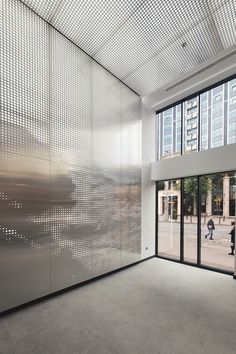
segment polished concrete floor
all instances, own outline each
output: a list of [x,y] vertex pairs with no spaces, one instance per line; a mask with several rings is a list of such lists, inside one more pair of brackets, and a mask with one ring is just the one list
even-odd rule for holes
[[150,354],[154,353],[173,354],[236,354],[236,282],[232,277],[163,260],[159,259],[152,259],[121,272],[46,301],[26,308],[0,318],[0,353],[59,354],[81,353],[100,354]]

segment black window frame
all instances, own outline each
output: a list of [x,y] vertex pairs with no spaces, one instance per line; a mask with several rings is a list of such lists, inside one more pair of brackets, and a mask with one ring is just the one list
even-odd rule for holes
[[[198,141],[197,146],[197,150],[191,151],[189,151],[189,153],[194,152],[199,152],[201,148],[201,127],[200,125],[201,121],[200,117],[201,107],[201,102],[200,95],[220,86],[232,80],[236,79],[236,74],[234,74],[230,76],[204,88],[188,96],[186,96],[182,99],[178,100],[173,103],[162,108],[156,111],[156,113],[155,118],[158,126],[158,114],[162,113],[167,110],[173,108],[178,105],[181,105],[181,147],[180,156],[185,155],[184,146],[184,114],[183,110],[185,101],[190,100],[196,97],[198,98],[198,135],[197,137]],[[161,155],[159,150],[157,144],[159,133],[160,132],[156,130],[157,134],[155,134],[156,139],[155,144],[155,151],[156,161],[158,161],[162,160],[160,157]],[[223,146],[229,145],[231,144],[227,144],[227,139],[226,142],[224,137],[224,144]],[[209,146],[209,140],[208,142],[208,148],[203,151],[205,151],[213,148]],[[208,141],[210,136],[208,131]],[[178,157],[176,156],[172,156],[171,158]],[[225,126],[224,128],[224,136],[225,134]]]
[[[158,258],[168,260],[174,262],[183,264],[208,270],[233,276],[234,278],[234,271],[230,271],[219,268],[208,266],[201,263],[201,182],[200,184],[201,177],[214,175],[218,173],[208,173],[203,175],[195,175],[191,176],[179,177],[169,179],[161,180],[156,181],[155,186],[155,196],[156,202],[155,208],[156,212],[155,219],[155,256]],[[172,181],[175,180],[180,180],[180,191],[181,205],[180,228],[180,255],[179,259],[175,259],[167,256],[159,255],[158,248],[158,199],[159,201],[158,194],[158,183],[163,182]],[[184,212],[183,214],[184,208],[184,178],[197,178],[198,191],[197,200],[197,259],[196,263],[188,261],[185,261],[184,256]],[[235,170],[230,170],[228,171],[218,172],[220,173],[235,173]]]

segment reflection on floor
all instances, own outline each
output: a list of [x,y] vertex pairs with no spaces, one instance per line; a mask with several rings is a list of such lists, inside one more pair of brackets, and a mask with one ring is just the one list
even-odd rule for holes
[[124,354],[156,354],[160,353],[165,354],[235,354],[236,346],[236,308],[235,304],[236,282],[232,277],[155,258],[121,272],[46,301],[2,317],[0,321],[0,353],[9,354],[17,353],[24,354],[63,354],[79,353]]

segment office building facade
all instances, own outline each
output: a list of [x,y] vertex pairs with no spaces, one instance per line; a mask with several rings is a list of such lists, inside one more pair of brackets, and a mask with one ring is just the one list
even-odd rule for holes
[[[236,79],[232,79],[225,83],[204,92],[172,107],[157,113],[156,122],[156,126],[158,130],[156,146],[158,159],[162,159],[179,155],[193,151],[202,151],[230,144],[234,144],[236,140]],[[182,149],[181,146],[181,139],[182,141]]]

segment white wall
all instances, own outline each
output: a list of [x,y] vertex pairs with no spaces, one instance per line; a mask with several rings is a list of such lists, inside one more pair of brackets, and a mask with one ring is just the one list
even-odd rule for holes
[[236,73],[236,45],[228,49],[209,60],[196,67],[193,71],[186,73],[188,74],[183,75],[176,80],[171,82],[167,85],[159,88],[145,98],[146,104],[148,104],[152,109],[159,110],[184,98],[218,82]]
[[211,173],[223,172],[227,171],[236,170],[236,144],[234,144],[212,149],[205,151],[198,152],[194,152],[181,156],[158,161],[152,162],[151,167],[151,181],[164,180],[174,178],[192,176],[201,175]]
[[151,163],[155,158],[155,112],[147,107],[143,99],[142,112],[142,207],[141,205],[142,210],[141,214],[142,214],[141,220],[142,228],[141,235],[142,233],[141,256],[142,258],[146,258],[155,254],[155,182],[151,180]]

